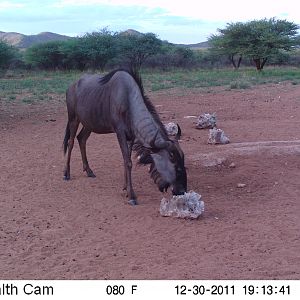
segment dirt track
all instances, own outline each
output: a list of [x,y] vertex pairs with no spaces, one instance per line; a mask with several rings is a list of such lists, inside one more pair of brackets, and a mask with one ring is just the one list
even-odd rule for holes
[[[92,135],[88,142],[88,158],[97,178],[88,178],[82,173],[81,161],[78,144],[74,148],[71,164],[72,181],[66,182],[62,180],[64,161],[61,147],[66,121],[66,112],[63,106],[54,103],[52,107],[30,106],[3,107],[0,111],[0,145],[1,161],[0,184],[0,279],[271,279],[300,279],[300,120],[300,87],[284,83],[238,91],[226,91],[220,88],[207,92],[199,90],[182,91],[174,90],[151,94],[150,97],[160,113],[163,121],[176,121],[180,123],[183,133],[181,145],[185,152],[189,187],[202,195],[206,208],[204,216],[194,221],[161,217],[158,211],[162,195],[151,181],[145,167],[135,167],[133,171],[134,186],[141,205],[130,207],[122,195],[123,165],[115,135]],[[204,112],[217,112],[218,125],[231,138],[231,144],[216,146],[207,144],[208,131],[194,129],[193,118],[183,118],[189,115],[198,115]],[[246,184],[243,188],[236,187],[240,183]]]

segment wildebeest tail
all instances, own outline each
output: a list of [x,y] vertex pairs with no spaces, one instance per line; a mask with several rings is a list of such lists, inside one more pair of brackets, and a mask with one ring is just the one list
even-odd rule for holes
[[66,154],[68,147],[68,142],[70,138],[70,129],[69,122],[68,122],[66,127],[64,140],[63,142],[63,146],[64,154]]

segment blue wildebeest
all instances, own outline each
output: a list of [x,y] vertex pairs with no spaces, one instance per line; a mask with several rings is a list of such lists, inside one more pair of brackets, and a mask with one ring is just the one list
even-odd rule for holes
[[68,119],[64,141],[64,153],[68,155],[64,172],[64,180],[70,180],[70,159],[75,137],[80,122],[83,126],[77,137],[80,148],[84,170],[90,178],[95,176],[88,163],[86,152],[86,142],[92,131],[99,134],[116,133],[124,161],[124,188],[127,192],[130,204],[137,204],[136,197],[132,184],[131,173],[132,166],[131,153],[134,149],[137,153],[140,164],[150,164],[149,172],[161,192],[166,191],[170,185],[174,195],[182,194],[187,191],[187,177],[184,162],[184,155],[177,140],[171,140],[168,136],[164,127],[153,105],[145,95],[140,76],[137,72],[118,69],[102,77],[98,75],[85,75],[68,88],[66,96]]

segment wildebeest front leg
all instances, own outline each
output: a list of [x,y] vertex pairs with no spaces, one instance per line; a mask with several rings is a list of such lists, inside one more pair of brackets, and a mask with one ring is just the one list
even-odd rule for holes
[[117,136],[120,146],[124,162],[124,178],[126,186],[127,193],[127,197],[129,197],[129,204],[133,205],[137,205],[137,201],[135,193],[133,189],[132,183],[131,172],[132,168],[131,151],[132,145],[127,142],[126,136],[124,132],[121,132],[117,131]]
[[85,171],[86,172],[88,177],[96,177],[95,175],[89,166],[86,153],[86,143],[91,133],[91,131],[84,127],[83,127],[77,137],[79,144],[82,158],[83,166],[83,171]]
[[[127,178],[127,168],[124,167],[124,180],[123,189],[124,191],[127,190],[127,183],[128,185]],[[127,141],[128,151],[129,158],[131,158],[132,149],[133,143],[132,141]]]

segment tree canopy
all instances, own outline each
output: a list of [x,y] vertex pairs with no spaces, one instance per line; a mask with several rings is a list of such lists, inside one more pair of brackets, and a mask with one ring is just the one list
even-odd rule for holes
[[161,40],[157,38],[155,34],[151,33],[148,33],[140,35],[119,35],[119,55],[123,57],[133,68],[139,69],[149,56],[157,54],[161,52],[162,42]]
[[209,40],[212,46],[212,52],[219,55],[227,55],[230,59],[234,67],[238,68],[243,56],[249,58],[255,63],[257,70],[262,70],[265,64],[269,58],[280,53],[281,50],[290,51],[297,43],[297,31],[299,26],[292,22],[273,18],[269,19],[266,19],[250,21],[245,23],[240,22],[227,24],[227,27],[223,29],[218,29],[219,35],[212,35]]
[[27,49],[26,53],[25,54],[25,59],[27,63],[33,65],[31,66],[38,67],[44,69],[54,69],[62,65],[63,54],[62,54],[61,50],[61,46],[62,46],[64,42],[60,41],[52,41],[50,42],[37,44]]
[[47,69],[78,69],[83,70],[87,68],[103,70],[107,64],[120,64],[122,65],[129,64],[134,68],[139,69],[144,62],[151,56],[161,52],[162,45],[162,41],[157,38],[155,34],[151,33],[136,35],[127,35],[110,32],[106,28],[98,32],[88,33],[81,37],[74,38],[63,42],[51,42],[35,45],[26,50],[25,61],[32,66]]
[[2,41],[0,41],[0,69],[4,69],[8,68],[12,61],[18,57],[18,54],[17,49],[12,46],[8,45],[6,42]]
[[137,69],[143,66],[150,68],[160,68],[166,70],[173,68],[201,68],[226,67],[231,63],[237,69],[243,59],[243,64],[248,66],[255,64],[258,70],[262,70],[266,62],[275,65],[281,64],[299,66],[300,60],[300,50],[289,53],[294,46],[300,44],[299,35],[296,36],[298,27],[296,24],[282,20],[272,19],[255,21],[230,23],[224,28],[218,30],[218,34],[211,36],[209,41],[212,48],[192,50],[188,46],[172,44],[161,40],[153,33],[144,34],[132,31],[118,33],[109,31],[105,28],[99,31],[90,33],[63,41],[55,41],[37,44],[24,51],[20,51],[4,42],[0,42],[0,69],[25,67],[52,70],[69,70],[73,69],[86,70],[107,69],[130,66]]
[[99,32],[94,32],[85,34],[80,40],[81,48],[84,54],[85,59],[88,65],[93,69],[99,69],[103,70],[105,66],[110,60],[116,56],[116,41],[115,34],[109,31],[105,28]]

